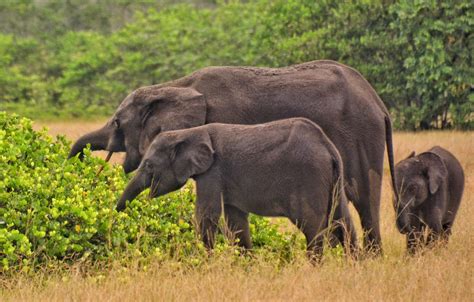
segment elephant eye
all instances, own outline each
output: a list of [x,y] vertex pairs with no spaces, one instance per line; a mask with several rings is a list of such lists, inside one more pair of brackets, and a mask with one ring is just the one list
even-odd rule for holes
[[114,122],[114,124],[117,129],[120,128],[120,121],[117,119],[115,119]]

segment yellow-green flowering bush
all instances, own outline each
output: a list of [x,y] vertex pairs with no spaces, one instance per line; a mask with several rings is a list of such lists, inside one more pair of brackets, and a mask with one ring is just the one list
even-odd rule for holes
[[[128,179],[121,167],[109,165],[86,150],[83,162],[76,158],[67,159],[70,143],[63,137],[52,138],[46,134],[46,130],[37,132],[32,129],[30,120],[0,111],[0,254],[3,271],[15,267],[32,267],[52,261],[75,261],[84,257],[95,260],[113,259],[128,252],[135,257],[144,257],[152,255],[169,256],[181,259],[203,254],[203,248],[194,232],[193,213],[195,196],[191,184],[181,190],[159,198],[149,199],[146,191],[128,205],[127,210],[119,214],[113,208]],[[256,248],[264,246],[275,251],[282,251],[281,256],[287,259],[295,236],[283,236],[277,230],[275,225],[264,219],[253,216],[250,222]],[[103,164],[105,169],[97,176],[97,171]]]

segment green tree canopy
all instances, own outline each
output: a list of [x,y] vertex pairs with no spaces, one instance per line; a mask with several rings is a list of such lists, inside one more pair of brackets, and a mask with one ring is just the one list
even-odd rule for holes
[[333,59],[349,65],[360,71],[375,88],[391,112],[396,127],[400,129],[453,128],[474,129],[473,58],[474,4],[470,1],[434,1],[430,0],[404,1],[367,0],[363,1],[256,0],[252,1],[183,1],[135,1],[23,0],[1,2],[0,7],[0,101],[6,109],[32,115],[88,116],[92,114],[109,115],[127,94],[138,87],[176,79],[202,67],[213,65],[244,65],[278,67],[319,59]]

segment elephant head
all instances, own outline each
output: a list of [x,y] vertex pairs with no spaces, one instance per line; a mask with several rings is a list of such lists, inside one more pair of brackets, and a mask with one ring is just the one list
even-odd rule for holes
[[420,207],[428,198],[438,192],[442,183],[446,181],[448,173],[446,166],[441,158],[437,154],[430,152],[425,152],[417,155],[413,151],[408,157],[396,165],[395,170],[397,185],[400,194],[397,202],[394,198],[394,205],[397,216],[397,226],[400,232],[404,234],[409,232],[413,226],[412,221],[418,219],[414,213],[416,208]]
[[203,95],[193,88],[150,86],[137,89],[125,98],[112,117],[101,129],[82,136],[72,147],[69,158],[78,154],[82,157],[82,152],[88,143],[92,150],[106,150],[110,152],[127,152],[123,166],[126,173],[130,172],[136,169],[154,137],[160,133],[165,131],[196,127],[205,123],[206,115],[206,103]]
[[214,151],[210,137],[207,131],[201,128],[196,128],[191,130],[184,130],[167,132],[158,135],[150,146],[143,159],[134,177],[129,183],[117,204],[117,210],[122,211],[126,205],[126,201],[131,201],[141,192],[150,186],[150,197],[160,196],[181,188],[189,178],[206,172],[211,166],[214,161]]

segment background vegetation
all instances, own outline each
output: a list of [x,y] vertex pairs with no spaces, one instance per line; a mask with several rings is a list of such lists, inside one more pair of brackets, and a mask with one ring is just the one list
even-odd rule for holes
[[183,76],[199,68],[211,65],[248,65],[278,67],[318,59],[333,59],[355,67],[370,81],[390,109],[397,129],[451,128],[474,129],[474,87],[473,52],[474,5],[472,1],[392,0],[339,1],[325,0],[180,1],[84,0],[18,0],[0,2],[0,109],[22,113],[36,118],[104,116],[111,113],[126,95],[137,87],[163,82]]

